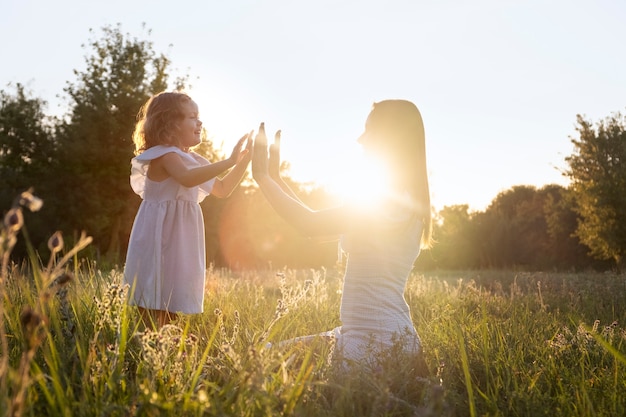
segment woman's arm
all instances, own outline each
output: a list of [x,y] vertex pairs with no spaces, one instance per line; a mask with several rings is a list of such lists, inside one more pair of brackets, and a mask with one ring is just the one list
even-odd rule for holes
[[297,195],[288,185],[282,178],[280,174],[280,167],[281,161],[280,154],[281,132],[282,131],[278,130],[275,135],[273,144],[269,146],[269,154],[268,169],[270,177],[278,184],[283,191],[294,199],[302,203],[301,199]]
[[[308,236],[319,236],[340,234],[351,229],[354,222],[354,217],[346,207],[338,207],[329,209],[314,211],[282,188],[270,175],[267,144],[267,140],[263,124],[262,123],[255,140],[252,161],[252,168],[253,176],[267,200],[281,217],[302,233]],[[276,157],[273,161],[273,171],[276,167]]]
[[346,207],[341,206],[322,210],[313,210],[300,201],[293,198],[289,195],[274,181],[268,176],[262,178],[254,177],[264,195],[270,204],[278,214],[297,230],[303,234],[310,237],[317,236],[325,236],[338,235],[348,231],[353,227],[354,217],[350,215]]

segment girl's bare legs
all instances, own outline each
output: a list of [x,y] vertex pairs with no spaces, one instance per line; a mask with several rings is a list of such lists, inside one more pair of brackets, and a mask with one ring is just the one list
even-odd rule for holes
[[162,327],[176,320],[178,316],[177,313],[163,310],[158,310],[156,311],[157,317],[157,322],[159,323],[159,327]]
[[147,328],[159,329],[175,320],[177,317],[177,313],[171,312],[165,310],[161,310],[147,309],[142,307],[138,307],[143,325]]

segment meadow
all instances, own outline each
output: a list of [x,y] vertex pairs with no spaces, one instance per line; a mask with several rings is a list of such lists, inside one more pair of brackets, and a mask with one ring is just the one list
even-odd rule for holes
[[311,346],[278,346],[278,341],[328,330],[339,325],[342,268],[304,270],[274,269],[241,272],[215,269],[208,270],[204,314],[182,318],[158,331],[142,328],[136,311],[125,303],[130,289],[122,284],[121,270],[101,267],[79,257],[79,251],[90,243],[84,235],[73,248],[63,248],[62,236],[53,236],[48,245],[53,256],[44,262],[32,249],[30,262],[17,265],[9,262],[7,234],[3,234],[0,316],[0,414],[14,416],[547,416],[626,416],[626,309],[626,275],[613,273],[527,273],[519,271],[414,271],[405,294],[424,347],[429,374],[417,373],[417,364],[397,351],[380,356],[377,369],[337,369],[330,364],[333,343],[317,343]]

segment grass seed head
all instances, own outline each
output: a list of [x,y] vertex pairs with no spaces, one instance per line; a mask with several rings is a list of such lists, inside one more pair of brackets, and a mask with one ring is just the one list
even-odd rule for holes
[[51,252],[53,255],[59,252],[63,249],[64,243],[62,235],[60,231],[57,231],[49,238],[48,243],[48,247]]
[[23,225],[23,216],[21,208],[17,207],[18,208],[13,208],[9,210],[6,214],[4,218],[4,225],[8,232],[13,234],[20,230]]
[[30,190],[25,191],[20,194],[19,201],[20,205],[28,208],[32,212],[39,211],[43,205],[43,200],[39,198],[32,194],[33,189],[28,189]]

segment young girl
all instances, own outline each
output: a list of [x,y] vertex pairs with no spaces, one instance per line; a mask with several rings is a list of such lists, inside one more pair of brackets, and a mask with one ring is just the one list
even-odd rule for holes
[[[132,159],[130,181],[132,189],[143,199],[133,224],[128,248],[124,273],[125,282],[131,285],[132,295],[131,304],[138,305],[144,323],[160,326],[167,324],[179,313],[201,313],[203,309],[206,260],[205,251],[204,220],[199,203],[209,194],[222,198],[229,196],[240,182],[249,164],[252,144],[251,133],[243,136],[236,144],[229,158],[215,163],[211,163],[189,149],[201,143],[202,128],[197,105],[187,94],[176,92],[163,92],[150,98],[140,110],[133,137],[136,147],[136,157]],[[221,180],[215,177],[231,168]]]
[[404,298],[404,290],[414,262],[422,248],[428,248],[431,243],[431,212],[426,162],[424,129],[420,112],[413,103],[405,100],[386,100],[374,104],[365,124],[365,130],[358,140],[366,153],[381,160],[388,168],[391,183],[385,196],[379,197],[378,204],[367,206],[352,204],[315,211],[303,204],[279,176],[279,132],[268,156],[266,134],[262,123],[255,140],[252,168],[254,178],[269,202],[282,217],[306,235],[341,235],[341,247],[348,257],[344,277],[340,315],[342,325],[321,335],[307,336],[293,340],[305,343],[317,337],[336,337],[336,350],[343,363],[355,363],[374,366],[379,352],[390,352],[399,342],[404,353],[422,363],[421,342],[413,324],[409,308]]

